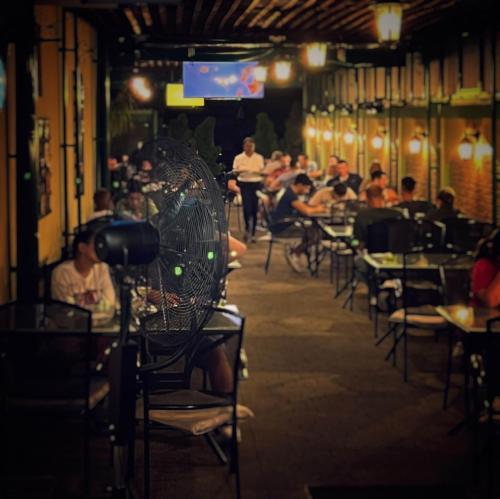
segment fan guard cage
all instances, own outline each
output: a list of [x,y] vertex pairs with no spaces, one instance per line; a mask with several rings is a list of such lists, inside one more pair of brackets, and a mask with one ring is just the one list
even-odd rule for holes
[[228,254],[227,224],[222,194],[208,166],[188,145],[166,138],[149,142],[131,158],[131,162],[139,166],[146,160],[151,164],[150,178],[143,188],[144,195],[158,208],[158,213],[147,218],[158,231],[160,239],[160,251],[158,257],[145,270],[145,276],[148,286],[159,291],[161,295],[158,313],[148,316],[144,322],[145,334],[176,337],[196,334],[210,318],[214,304],[219,301],[224,285]]

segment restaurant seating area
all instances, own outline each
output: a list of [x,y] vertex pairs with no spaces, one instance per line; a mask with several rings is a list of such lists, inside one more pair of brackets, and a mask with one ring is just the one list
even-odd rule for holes
[[154,0],[138,3],[104,0],[36,0],[6,5],[0,22],[0,499],[129,499],[198,498],[341,499],[410,498],[491,499],[500,495],[500,249],[499,128],[500,64],[499,7],[494,0],[394,0]]

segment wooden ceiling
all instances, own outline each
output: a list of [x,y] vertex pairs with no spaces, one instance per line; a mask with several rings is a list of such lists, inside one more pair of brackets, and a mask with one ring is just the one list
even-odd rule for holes
[[[163,3],[159,1],[138,5],[116,5],[111,9],[112,1],[100,0],[99,7],[91,0],[79,4],[86,16],[113,36],[129,36],[138,39],[159,42],[196,42],[201,43],[210,41],[257,42],[268,42],[271,35],[284,35],[289,42],[298,43],[312,39],[351,43],[368,43],[376,41],[373,9],[373,0],[182,0]],[[402,32],[403,39],[421,30],[434,25],[450,15],[453,9],[464,0],[409,0],[404,12]]]

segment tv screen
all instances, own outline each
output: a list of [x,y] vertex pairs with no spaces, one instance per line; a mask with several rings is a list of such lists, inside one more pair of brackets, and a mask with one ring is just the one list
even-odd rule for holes
[[253,68],[257,66],[259,62],[183,62],[183,71],[184,97],[225,98],[263,98],[264,94],[264,87],[263,83],[256,81],[253,72]]
[[166,105],[169,107],[204,107],[204,98],[188,98],[184,97],[184,88],[183,84],[174,84],[170,83],[166,85]]

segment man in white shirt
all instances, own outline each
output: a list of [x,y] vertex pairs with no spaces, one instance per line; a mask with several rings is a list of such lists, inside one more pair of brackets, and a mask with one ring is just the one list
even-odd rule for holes
[[73,244],[73,259],[63,262],[54,269],[51,281],[52,298],[64,302],[78,305],[91,311],[101,319],[113,317],[116,306],[116,295],[107,264],[100,262],[95,252],[94,243],[95,233],[89,229],[76,234]]
[[253,138],[248,137],[243,140],[243,152],[235,156],[233,163],[233,169],[237,176],[237,182],[242,196],[246,234],[244,238],[245,242],[249,239],[255,243],[255,235],[258,207],[258,200],[256,192],[261,186],[262,174],[264,167],[264,161],[263,156],[255,152],[255,142]]

